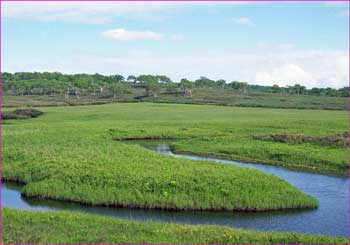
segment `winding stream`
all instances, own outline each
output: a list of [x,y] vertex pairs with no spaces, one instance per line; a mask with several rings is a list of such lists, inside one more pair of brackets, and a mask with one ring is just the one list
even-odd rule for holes
[[331,176],[314,173],[302,172],[274,166],[259,164],[252,164],[206,157],[201,157],[182,154],[173,154],[169,149],[168,145],[163,143],[156,144],[147,142],[138,143],[138,144],[149,149],[154,150],[160,153],[180,158],[186,158],[196,160],[208,160],[226,164],[230,164],[245,167],[258,169],[268,173],[273,174],[287,181],[304,192],[313,196],[319,200],[319,208],[314,210],[284,211],[265,212],[259,213],[227,212],[178,212],[151,210],[95,207],[57,201],[40,200],[22,197],[20,193],[22,187],[17,185],[8,183],[3,183],[2,190],[2,206],[24,210],[35,210],[39,211],[60,210],[65,210],[76,211],[93,214],[124,218],[143,221],[156,221],[176,223],[197,224],[210,224],[223,225],[240,228],[259,230],[288,231],[336,236],[344,236],[349,237],[349,178]]

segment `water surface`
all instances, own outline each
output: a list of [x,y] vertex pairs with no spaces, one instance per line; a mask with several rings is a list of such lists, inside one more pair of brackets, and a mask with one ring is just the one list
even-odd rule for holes
[[206,160],[213,161],[224,164],[230,164],[244,167],[253,168],[275,175],[287,181],[305,193],[317,198],[319,202],[319,208],[313,210],[279,211],[256,213],[232,212],[208,212],[190,211],[182,212],[136,209],[94,207],[58,201],[39,200],[30,198],[21,197],[20,191],[21,187],[17,185],[7,183],[3,183],[2,192],[2,206],[25,210],[35,210],[39,211],[58,210],[67,210],[93,214],[117,217],[143,221],[157,221],[173,223],[226,225],[230,227],[259,230],[288,231],[336,236],[349,236],[349,178],[331,176],[315,173],[303,172],[270,165],[242,163],[235,161],[181,154],[173,154],[169,149],[168,145],[163,143],[150,144],[142,142],[138,144],[166,155],[181,158],[187,158],[195,160]]

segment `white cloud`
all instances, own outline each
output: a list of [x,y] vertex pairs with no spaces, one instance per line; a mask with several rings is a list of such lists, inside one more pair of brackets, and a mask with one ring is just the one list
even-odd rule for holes
[[173,13],[173,9],[178,8],[182,8],[194,6],[199,7],[206,7],[214,5],[218,6],[233,5],[251,4],[251,2],[202,2],[198,1],[194,2],[165,2],[139,1],[135,2],[101,1],[66,1],[64,2],[60,1],[16,2],[5,1],[7,2],[2,3],[2,17],[6,18],[27,20],[44,21],[74,22],[92,24],[99,24],[109,22],[113,20],[121,18],[132,19],[138,19],[152,21],[160,21],[166,18]]
[[166,38],[166,39],[176,41],[180,41],[184,40],[184,36],[182,34],[164,35],[163,34],[150,31],[141,31],[127,30],[120,28],[118,29],[114,29],[105,31],[101,33],[104,37],[119,41],[125,41],[146,40],[162,40]]
[[246,17],[241,17],[235,20],[235,21],[237,24],[244,25],[254,26],[255,24],[252,20]]
[[136,31],[121,29],[115,29],[111,30],[103,31],[102,35],[105,37],[110,38],[114,40],[123,41],[145,40],[159,40],[163,39],[163,35],[161,34],[150,31]]
[[279,67],[272,68],[267,71],[261,71],[256,73],[255,80],[258,83],[269,85],[277,84],[285,86],[291,83],[297,83],[300,81],[308,81],[308,84],[309,82],[314,80],[312,76],[299,66],[295,64],[286,64]]
[[349,70],[348,69],[349,64],[348,60],[349,58],[346,51],[331,51],[299,50],[292,51],[288,51],[284,53],[281,53],[281,57],[278,57],[278,53],[274,54],[266,61],[267,63],[263,69],[259,68],[255,75],[255,81],[259,84],[264,84],[271,85],[276,84],[284,86],[299,83],[304,84],[308,87],[337,87],[335,88],[343,87],[348,85]]
[[68,2],[41,2],[6,2],[2,3],[2,17],[6,18],[43,21],[53,21],[76,22],[94,24],[104,23],[121,17],[131,19],[138,19],[157,20],[162,19],[163,13],[166,10],[181,6],[177,3],[145,2],[134,2],[130,3],[124,2],[80,2],[76,1]]

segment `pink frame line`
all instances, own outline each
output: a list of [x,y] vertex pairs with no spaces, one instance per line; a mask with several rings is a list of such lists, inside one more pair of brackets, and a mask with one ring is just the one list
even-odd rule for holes
[[[2,90],[2,2],[74,2],[74,0],[9,0],[0,0],[0,242],[2,243],[3,239],[2,214],[2,101],[3,97]],[[213,0],[152,0],[77,0],[83,2],[148,2],[212,2],[266,2],[266,0],[221,0],[217,1]],[[268,0],[271,2],[348,2],[348,9],[350,12],[350,0],[286,0]],[[349,167],[348,172],[348,176],[350,179],[350,97],[348,97],[348,161]],[[348,49],[349,64],[348,66],[349,70],[348,85],[350,94],[350,17],[348,17]],[[350,216],[348,222],[348,228],[350,232]],[[350,207],[350,194],[349,196],[348,203]],[[83,245],[98,245],[96,244],[80,244]],[[349,183],[348,189],[350,193],[350,181]],[[73,244],[60,244],[63,245],[75,245]],[[33,244],[21,244],[24,245],[35,245]],[[161,245],[170,245],[168,244],[158,244]]]
[[0,2],[350,2],[350,0],[0,0]]

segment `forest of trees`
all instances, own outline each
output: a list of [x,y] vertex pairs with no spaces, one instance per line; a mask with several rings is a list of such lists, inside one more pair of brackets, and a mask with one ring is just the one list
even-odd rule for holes
[[168,93],[182,93],[186,96],[192,96],[192,92],[193,88],[218,88],[229,89],[244,93],[248,91],[255,91],[285,94],[325,96],[342,97],[349,97],[349,87],[345,87],[340,89],[328,88],[314,88],[308,89],[304,86],[300,84],[296,84],[293,86],[281,87],[277,85],[270,86],[250,85],[244,82],[233,81],[229,82],[222,79],[218,80],[213,80],[205,77],[201,77],[193,81],[184,78],[177,82],[172,81],[170,78],[164,75],[140,75],[138,76],[130,75],[126,78],[121,75],[111,75],[107,76],[99,74],[79,74],[69,75],[56,72],[26,72],[12,73],[4,72],[2,75],[2,84],[3,92],[14,95],[55,95],[60,94],[68,98],[73,95],[77,98],[83,94],[104,96],[108,96],[116,98],[122,94],[131,93],[131,88],[144,88],[145,92],[145,96],[150,96],[157,97],[162,87]]

